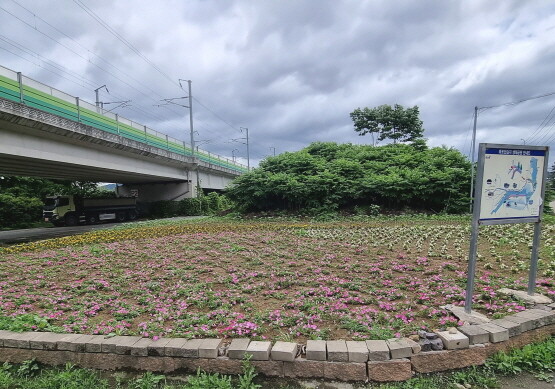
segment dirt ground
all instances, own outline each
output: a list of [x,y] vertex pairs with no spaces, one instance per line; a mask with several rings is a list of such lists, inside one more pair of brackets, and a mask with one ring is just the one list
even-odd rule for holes
[[524,373],[514,377],[500,377],[501,389],[519,389],[523,388],[532,389],[551,389],[555,388],[555,378],[550,382],[541,381],[537,379],[533,376],[527,373]]
[[[271,379],[263,383],[263,388],[274,389],[288,388],[325,389],[357,389],[369,387],[367,386],[369,385],[338,382],[326,382],[322,380],[305,380],[299,381],[295,380]],[[523,373],[518,376],[504,377],[499,376],[500,389],[555,389],[555,378],[550,382],[540,381],[532,375],[528,373]]]

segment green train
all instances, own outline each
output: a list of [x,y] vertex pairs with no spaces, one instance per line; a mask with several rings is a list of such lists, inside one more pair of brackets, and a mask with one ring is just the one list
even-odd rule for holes
[[[186,156],[191,156],[191,148],[176,140],[159,133],[148,132],[145,126],[141,126],[129,120],[110,113],[109,115],[97,113],[95,106],[40,83],[22,76],[22,75],[4,67],[0,66],[0,97],[5,99],[24,104],[28,106],[114,134],[146,144]],[[213,154],[200,150],[195,153],[195,157],[205,162],[242,173],[247,172],[247,167],[219,157]]]

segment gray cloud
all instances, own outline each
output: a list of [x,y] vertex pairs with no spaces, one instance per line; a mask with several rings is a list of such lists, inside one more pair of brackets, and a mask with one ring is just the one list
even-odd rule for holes
[[[519,1],[492,2],[481,0],[459,2],[437,1],[269,1],[164,1],[82,1],[162,72],[157,70],[111,34],[74,2],[4,0],[0,5],[21,21],[0,9],[0,64],[74,95],[93,101],[95,88],[107,83],[111,93],[101,92],[103,101],[133,100],[132,107],[117,110],[120,114],[188,142],[187,109],[179,106],[154,107],[163,99],[186,95],[177,85],[177,78],[193,79],[193,93],[200,103],[195,103],[195,124],[199,139],[211,141],[201,146],[209,151],[230,155],[233,148],[246,157],[245,146],[231,140],[243,136],[238,127],[250,128],[252,156],[256,161],[270,154],[273,146],[279,152],[296,150],[313,141],[371,143],[370,137],[359,137],[353,130],[349,115],[354,108],[399,103],[406,106],[419,105],[430,144],[453,146],[468,154],[472,107],[495,105],[551,91],[555,56],[555,5],[548,1],[523,2]],[[478,141],[520,143],[532,134],[555,103],[555,98],[547,98],[512,107],[498,108],[482,112],[479,118]]]

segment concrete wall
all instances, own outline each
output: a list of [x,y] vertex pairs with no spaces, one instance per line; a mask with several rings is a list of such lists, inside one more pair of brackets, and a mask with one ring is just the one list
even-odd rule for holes
[[72,177],[76,180],[88,180],[108,182],[149,181],[174,180],[185,180],[187,175],[184,167],[166,165],[154,160],[143,159],[138,156],[126,155],[120,151],[108,148],[102,148],[95,145],[88,145],[65,142],[53,136],[49,137],[44,134],[35,135],[29,134],[23,131],[15,132],[3,130],[0,136],[0,169],[6,174],[14,173],[19,174],[26,172],[30,175],[36,174],[41,176],[67,178]]
[[[208,172],[200,171],[199,174],[200,188],[216,189],[223,190],[230,184],[235,177],[226,176],[220,175],[216,175]],[[191,177],[195,177],[196,180],[195,172],[191,172]]]
[[191,198],[195,194],[190,183],[186,181],[180,182],[147,183],[143,184],[126,184],[118,187],[118,195],[126,197],[136,195],[139,202],[146,203],[163,200],[178,201],[187,198]]

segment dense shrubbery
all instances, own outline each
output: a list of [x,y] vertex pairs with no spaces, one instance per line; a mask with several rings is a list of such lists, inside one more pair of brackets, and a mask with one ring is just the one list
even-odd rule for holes
[[470,162],[457,150],[443,147],[429,148],[422,144],[415,145],[393,144],[377,147],[362,145],[327,143],[317,142],[298,152],[286,153],[262,161],[259,168],[236,179],[227,192],[228,196],[246,211],[291,210],[308,210],[315,213],[333,211],[348,207],[355,207],[359,210],[369,206],[378,206],[384,209],[410,209],[426,211],[456,213],[466,211],[469,202]]
[[16,196],[9,194],[0,194],[0,228],[10,227],[13,228],[24,228],[40,220],[42,215],[42,202],[39,198],[20,196]]
[[208,215],[213,215],[231,208],[231,203],[227,197],[212,192],[206,195],[203,195],[197,198],[187,198],[180,201],[158,201],[151,204],[148,213],[150,217],[164,217],[185,216]]

